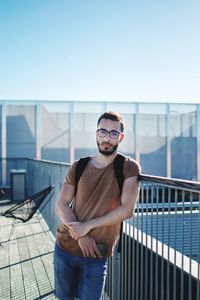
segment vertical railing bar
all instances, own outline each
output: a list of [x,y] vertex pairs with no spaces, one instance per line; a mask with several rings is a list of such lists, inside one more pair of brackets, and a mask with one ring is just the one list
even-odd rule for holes
[[122,232],[121,241],[121,250],[119,264],[119,271],[120,281],[120,285],[119,296],[121,300],[122,292],[122,283],[123,271],[122,267],[123,255],[123,234]]
[[185,198],[185,192],[183,189],[182,194],[182,246],[181,253],[182,257],[181,262],[181,299],[183,300],[184,298],[184,219],[185,213],[184,215],[185,209],[185,204],[184,206]]
[[123,281],[124,267],[124,233],[122,233],[121,242],[121,248],[120,263],[120,299],[123,299],[123,287],[124,279]]
[[109,292],[107,296],[108,299],[112,299],[112,260],[110,259],[109,263],[110,263],[109,267],[110,271],[110,273],[109,276],[110,274],[109,279]]
[[122,296],[120,297],[124,297],[125,280],[124,276],[125,270],[125,251],[126,247],[125,246],[126,241],[125,226],[125,222],[124,224],[122,238],[122,245],[121,260],[121,273],[120,271],[121,275],[121,292]]
[[170,212],[171,208],[171,188],[168,188],[168,240],[167,245],[168,243],[168,248],[167,265],[167,300],[170,300],[170,234],[171,226],[171,222],[170,218],[171,218]]
[[127,288],[127,245],[128,241],[127,230],[127,222],[125,222],[127,221],[123,222],[125,226],[125,245],[124,260],[124,270],[123,274],[124,286],[124,294],[126,298]]
[[161,269],[161,291],[162,299],[160,300],[163,300],[164,296],[164,290],[165,292],[164,283],[164,220],[165,216],[164,214],[165,198],[165,187],[163,187],[162,190],[162,252]]
[[129,264],[129,254],[130,256],[129,248],[130,240],[129,235],[130,237],[130,231],[129,222],[126,222],[126,265],[125,269],[126,277],[126,285],[125,292],[126,298],[128,294],[129,284],[128,268]]
[[190,194],[190,245],[189,254],[190,252],[189,257],[189,282],[188,295],[189,299],[187,300],[192,300],[192,286],[191,288],[192,280],[191,276],[192,270],[192,261],[191,263],[192,259],[192,203],[193,195],[191,191]]
[[107,296],[108,299],[110,300],[113,298],[112,295],[113,297],[112,293],[113,295],[112,288],[112,266],[113,268],[112,263],[112,257],[110,260],[110,270],[109,285],[109,294]]
[[198,232],[197,230],[198,238],[198,259],[197,257],[198,263],[197,278],[197,300],[200,298],[200,193],[198,196],[199,201],[199,205],[198,209],[199,213],[198,224]]
[[175,221],[174,219],[175,227],[175,231],[174,242],[175,240],[174,247],[174,267],[173,274],[174,272],[173,285],[173,300],[176,300],[176,289],[177,291],[176,286],[176,254],[177,250],[176,252],[177,244],[177,204],[178,198],[177,193],[177,189],[175,189]]
[[153,221],[153,197],[154,187],[152,183],[151,188],[151,247],[150,251],[151,255],[150,260],[150,287],[152,287],[150,290],[150,300],[152,300],[153,295],[153,249],[152,251],[153,245],[153,223],[152,225]]
[[143,299],[148,300],[148,282],[149,278],[148,269],[148,246],[147,248],[148,242],[148,225],[149,211],[148,213],[149,205],[149,200],[148,202],[149,196],[149,185],[147,185],[146,192],[146,240],[145,255],[145,259],[146,257],[145,262],[145,298]]
[[[135,277],[136,272],[135,259],[135,242],[136,244],[135,237],[135,217],[137,220],[138,216],[138,209],[137,209],[134,216],[133,215],[132,222],[133,229],[132,244],[132,286],[133,296],[133,300],[135,299],[135,279],[136,275]],[[144,186],[142,183],[141,186],[142,190],[144,187]],[[122,297],[119,299],[123,299]]]
[[159,186],[156,186],[156,260],[155,277],[156,282],[155,285],[155,299],[158,300],[158,212],[159,196]]
[[200,298],[200,193],[198,197],[199,201],[199,212],[198,227],[198,232],[197,230],[198,238],[198,269],[197,274],[198,272],[197,279],[197,300],[199,300]]
[[136,254],[136,299],[139,299],[139,279],[137,275],[139,272],[139,223],[140,219],[139,212],[139,206],[137,202],[137,221],[136,219],[137,225],[136,224],[137,232],[137,239]]
[[130,266],[129,261],[130,263],[130,240],[131,242],[130,235],[130,218],[127,222],[127,230],[128,228],[127,237],[127,253],[126,268],[127,284],[127,300],[128,298],[130,287]]
[[143,245],[143,235],[144,229],[143,227],[144,223],[143,225],[144,220],[143,215],[144,203],[143,199],[144,201],[144,191],[142,191],[141,196],[141,214],[140,212],[141,218],[141,230],[140,228],[142,236],[141,237],[141,251],[140,262],[141,260],[140,269],[140,299],[143,300],[143,280],[144,282],[143,273],[143,264],[144,266],[143,262],[144,258],[143,251],[144,246]]
[[128,299],[131,299],[131,264],[129,262],[130,262],[132,258],[131,253],[132,255],[131,248],[131,236],[130,234],[131,230],[130,232],[131,226],[131,219],[128,220],[129,231],[129,235],[128,248]]
[[[115,272],[114,274],[118,273],[117,274],[117,282],[115,276],[113,276],[112,281],[112,289],[116,291],[112,293],[115,295],[116,295],[118,296],[111,298],[114,300],[116,297],[116,300],[119,300],[120,298],[120,293],[121,279],[121,275],[122,277],[120,270],[120,266],[121,258],[122,254],[119,254],[117,250],[117,249],[115,250],[116,254],[114,254],[118,257],[116,257],[114,262],[115,264]],[[117,283],[117,288],[116,286]]]

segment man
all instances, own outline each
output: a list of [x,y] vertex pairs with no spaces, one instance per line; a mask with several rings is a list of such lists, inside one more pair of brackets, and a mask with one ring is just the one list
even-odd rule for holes
[[[101,299],[106,277],[107,269],[107,257],[112,256],[115,244],[119,236],[120,226],[122,221],[132,216],[139,193],[139,189],[138,176],[140,172],[140,166],[136,161],[127,157],[125,158],[123,170],[124,179],[122,193],[120,191],[115,174],[113,163],[117,153],[117,148],[124,138],[124,122],[121,116],[113,112],[106,112],[98,119],[97,126],[96,137],[98,149],[98,153],[90,159],[78,183],[77,192],[75,189],[75,173],[77,161],[73,163],[69,170],[65,180],[57,203],[56,210],[61,222],[57,232],[57,240],[55,246],[54,262],[55,268],[55,289],[57,298],[64,300],[68,299],[97,300]],[[100,246],[107,246],[107,252],[104,257]],[[72,201],[73,198],[73,208],[69,206]]]

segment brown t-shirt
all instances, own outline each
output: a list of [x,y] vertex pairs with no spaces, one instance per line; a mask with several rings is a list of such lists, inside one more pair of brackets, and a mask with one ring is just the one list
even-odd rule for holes
[[[77,192],[75,197],[73,209],[78,221],[84,221],[105,215],[119,206],[120,206],[120,192],[114,170],[114,166],[113,162],[104,168],[97,168],[89,161],[79,181]],[[97,243],[106,243],[108,246],[108,256],[112,256],[115,243],[119,236],[120,223],[116,223],[116,224],[108,226],[96,228],[90,231],[89,235],[94,238]],[[60,247],[74,255],[82,256],[82,252],[77,241],[71,238],[66,227],[62,223],[58,228],[56,237]],[[140,174],[140,166],[135,160],[125,157],[123,172],[125,180],[130,177],[137,176]],[[66,176],[64,184],[68,184],[75,185],[75,169],[78,161],[75,161],[70,168]]]

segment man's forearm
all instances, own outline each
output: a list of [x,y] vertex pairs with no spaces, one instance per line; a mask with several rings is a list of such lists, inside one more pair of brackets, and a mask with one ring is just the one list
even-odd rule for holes
[[98,227],[114,225],[114,224],[119,223],[124,220],[132,216],[133,214],[133,210],[128,209],[124,205],[119,206],[119,207],[103,216],[92,219],[87,221],[87,225],[90,229],[91,230]]
[[73,211],[69,206],[70,204],[73,200],[74,194],[74,190],[75,190],[74,186],[66,183],[63,183],[56,205],[56,212],[61,222],[65,224],[67,227],[67,223],[76,221],[77,219]]
[[56,212],[58,216],[62,223],[66,225],[66,227],[69,222],[73,222],[77,221],[77,219],[73,211],[69,206],[65,205],[60,205],[56,207]]
[[128,208],[128,210],[126,206],[122,205],[121,206],[103,216],[92,219],[85,222],[71,222],[67,224],[68,228],[69,228],[69,232],[72,238],[77,239],[82,236],[86,235],[88,233],[93,229],[98,227],[114,225],[114,224],[119,223],[123,220],[128,218],[132,216],[133,212],[133,209]]

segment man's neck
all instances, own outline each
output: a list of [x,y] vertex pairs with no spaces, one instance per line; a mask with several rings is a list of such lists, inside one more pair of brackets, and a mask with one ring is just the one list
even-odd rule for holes
[[109,155],[105,155],[101,153],[100,152],[93,157],[92,160],[93,163],[96,167],[103,168],[110,164],[115,158],[117,154],[117,152],[116,150],[113,154]]

